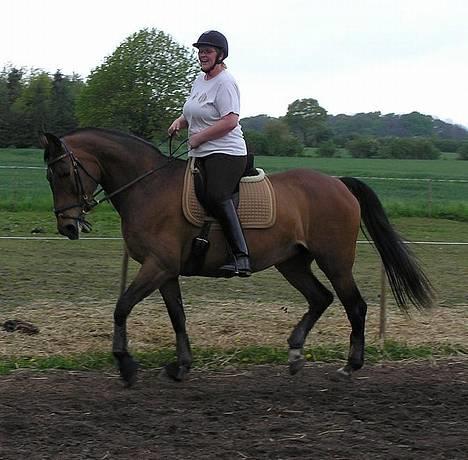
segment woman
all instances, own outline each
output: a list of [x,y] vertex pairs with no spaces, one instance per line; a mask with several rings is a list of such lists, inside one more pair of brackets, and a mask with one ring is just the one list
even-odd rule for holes
[[172,123],[168,130],[169,135],[177,134],[180,129],[189,127],[189,156],[197,158],[197,162],[204,170],[206,182],[206,205],[209,211],[219,222],[232,252],[233,260],[220,268],[225,276],[250,276],[251,272],[248,248],[232,197],[246,168],[247,160],[247,150],[239,122],[240,98],[237,83],[227,70],[224,61],[228,54],[228,44],[224,35],[217,31],[211,30],[202,34],[193,46],[197,48],[202,74],[195,80],[189,97],[184,105],[183,114]]

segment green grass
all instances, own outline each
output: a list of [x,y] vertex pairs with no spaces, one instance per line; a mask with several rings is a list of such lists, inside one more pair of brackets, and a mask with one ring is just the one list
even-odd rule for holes
[[[296,168],[311,168],[331,175],[360,177],[376,191],[391,216],[425,216],[468,221],[468,163],[452,159],[427,160],[354,159],[347,157],[340,158],[294,157],[278,157],[258,156],[255,161],[257,166],[263,168],[269,173],[278,172]],[[0,165],[41,167],[41,169],[0,169],[0,210],[11,211],[40,210],[48,210],[52,208],[52,198],[43,167],[42,151],[33,149],[0,149]],[[383,180],[374,178],[395,178],[401,180]],[[438,182],[452,179],[459,182]],[[421,179],[416,181],[406,179]]]
[[[287,349],[257,346],[228,350],[206,349],[193,349],[194,362],[192,367],[200,369],[218,370],[228,366],[238,366],[269,364],[286,364],[288,359]],[[80,354],[69,356],[56,356],[33,358],[22,358],[0,359],[0,375],[4,375],[18,369],[45,370],[57,369],[68,370],[97,370],[110,369],[114,367],[114,361],[111,353],[92,353]],[[410,346],[401,343],[388,341],[382,346],[367,346],[366,351],[366,363],[377,363],[383,361],[398,361],[414,359],[433,359],[454,356],[466,355],[468,351],[464,347],[456,345],[424,346]],[[347,358],[347,347],[333,344],[314,347],[305,350],[306,360],[316,362],[341,362]],[[160,349],[147,352],[136,352],[134,356],[142,368],[159,368],[175,359],[174,349]]]

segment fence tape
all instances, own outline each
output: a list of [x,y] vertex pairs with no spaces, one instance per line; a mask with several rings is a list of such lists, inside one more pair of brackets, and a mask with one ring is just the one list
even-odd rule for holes
[[[52,241],[57,240],[68,241],[68,238],[64,237],[44,237],[14,236],[0,236],[0,239],[7,240],[27,240]],[[404,241],[404,243],[409,244],[434,245],[468,245],[468,242],[457,242],[435,241]],[[94,240],[114,240],[121,241],[124,239],[121,237],[82,237],[79,241]],[[360,244],[374,244],[366,240],[358,240],[357,243]]]

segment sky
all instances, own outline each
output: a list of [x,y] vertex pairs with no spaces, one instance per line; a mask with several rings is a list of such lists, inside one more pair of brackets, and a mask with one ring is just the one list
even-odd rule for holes
[[468,126],[468,0],[216,0],[190,1],[182,0],[2,0],[0,8],[0,68],[10,64],[18,67],[39,68],[52,73],[59,69],[65,74],[79,73],[84,79],[130,35],[144,28],[155,28],[168,34],[181,45],[190,47],[202,32],[213,29],[223,32],[228,39],[230,49],[226,64],[238,82],[241,93],[241,118],[263,114],[276,117],[285,115],[289,104],[298,99],[313,98],[332,115],[379,111],[400,114],[416,111],[453,123]]

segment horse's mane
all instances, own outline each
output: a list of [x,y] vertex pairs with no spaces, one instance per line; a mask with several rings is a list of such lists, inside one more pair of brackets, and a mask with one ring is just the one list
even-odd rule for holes
[[150,142],[142,138],[132,134],[123,132],[118,130],[106,128],[88,127],[78,128],[71,131],[62,136],[63,138],[77,134],[84,133],[97,133],[105,137],[115,139],[116,137],[120,138],[123,142],[134,143],[141,143],[152,149],[155,153],[162,154],[160,150],[156,146]]

